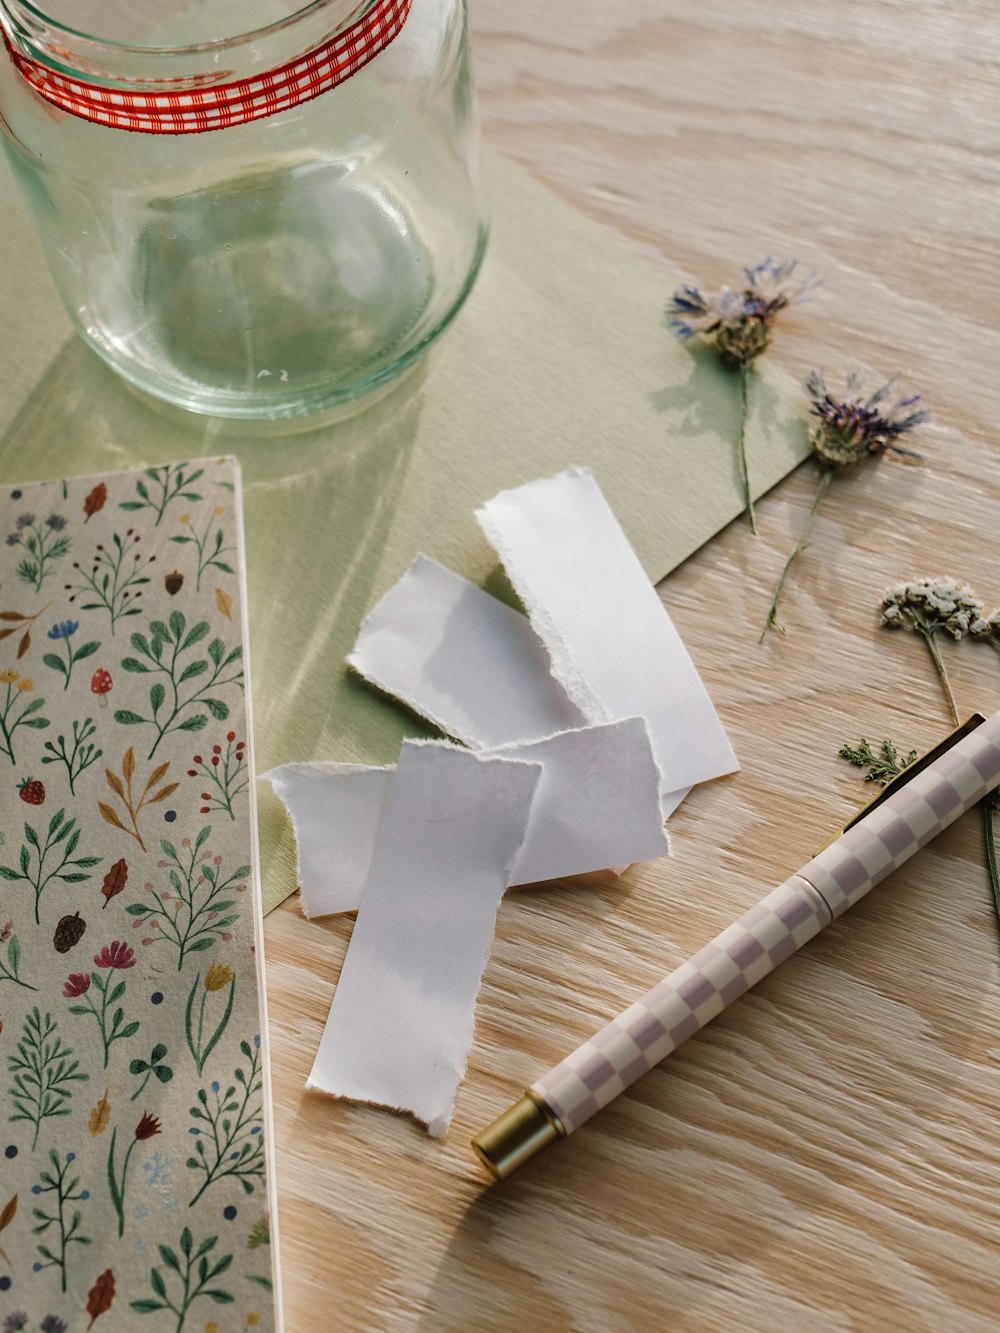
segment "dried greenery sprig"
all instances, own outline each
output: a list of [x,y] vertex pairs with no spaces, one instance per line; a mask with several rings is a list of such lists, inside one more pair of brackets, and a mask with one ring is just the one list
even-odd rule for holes
[[848,377],[844,397],[836,398],[828,391],[823,374],[813,371],[805,382],[811,401],[811,414],[816,418],[809,433],[813,455],[821,470],[816,495],[797,543],[783,567],[761,636],[762,641],[769,628],[784,631],[777,618],[777,610],[792,565],[807,546],[815,516],[834,476],[842,469],[879,458],[888,453],[912,461],[919,461],[921,456],[900,446],[898,438],[930,418],[928,411],[916,407],[920,396],[899,391],[893,379],[868,396],[862,389],[860,378],[853,374]]
[[857,747],[845,743],[838,752],[839,756],[847,760],[858,768],[867,769],[864,780],[884,786],[916,761],[918,754],[917,749],[911,749],[906,756],[901,757],[896,746],[888,739],[884,738],[878,751],[873,751],[868,741],[862,737]]
[[742,285],[735,289],[725,286],[714,292],[687,285],[677,291],[668,310],[673,331],[683,340],[698,336],[712,345],[726,364],[738,370],[740,376],[741,410],[738,446],[739,471],[750,528],[753,533],[757,531],[747,464],[746,434],[750,372],[755,361],[768,348],[774,323],[782,310],[805,299],[820,281],[814,274],[802,277],[797,274],[797,261],[778,263],[769,257],[755,267],[744,269]]

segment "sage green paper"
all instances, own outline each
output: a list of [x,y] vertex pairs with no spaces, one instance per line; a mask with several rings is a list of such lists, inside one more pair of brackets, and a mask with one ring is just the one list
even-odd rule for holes
[[[478,285],[449,333],[416,373],[387,398],[347,422],[272,439],[203,418],[162,415],[134,396],[69,330],[7,171],[0,166],[0,307],[4,311],[0,366],[0,484],[68,476],[224,453],[236,453],[243,467],[248,555],[255,748],[260,771],[294,760],[395,761],[403,736],[428,734],[421,722],[346,673],[343,662],[365,614],[421,549],[477,583],[490,579],[498,563],[473,520],[473,509],[499,490],[578,464],[591,467],[651,578],[662,578],[742,510],[736,450],[740,384],[711,354],[679,343],[668,330],[664,310],[674,283],[657,275],[508,160],[490,156],[494,230]],[[748,448],[755,495],[769,489],[808,454],[803,399],[798,386],[765,358],[753,382]],[[293,840],[275,797],[262,785],[259,798],[265,911],[295,889]]]

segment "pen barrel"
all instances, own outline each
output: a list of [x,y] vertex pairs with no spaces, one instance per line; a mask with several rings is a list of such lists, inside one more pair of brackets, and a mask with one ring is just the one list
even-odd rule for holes
[[720,935],[533,1085],[529,1093],[550,1109],[560,1128],[569,1134],[702,1027],[963,814],[1000,785],[1000,716],[997,712],[904,784]]
[[836,918],[1000,784],[1000,711],[941,754],[931,765],[914,775],[797,872],[818,890]]
[[823,898],[810,883],[797,874],[778,887],[703,948],[534,1084],[530,1091],[550,1108],[564,1130],[569,1134],[643,1075],[831,922],[832,914]]

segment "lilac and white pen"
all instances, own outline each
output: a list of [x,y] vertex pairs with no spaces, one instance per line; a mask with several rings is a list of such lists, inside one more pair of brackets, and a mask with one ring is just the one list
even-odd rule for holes
[[1000,784],[1000,711],[986,720],[977,715],[887,787],[836,839],[713,940],[539,1080],[511,1108],[471,1141],[476,1153],[494,1176],[503,1180],[553,1140],[566,1137],[860,899],[922,847]]

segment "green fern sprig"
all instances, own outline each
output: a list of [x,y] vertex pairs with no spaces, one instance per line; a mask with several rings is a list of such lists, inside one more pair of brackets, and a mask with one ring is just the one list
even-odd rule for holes
[[8,1068],[12,1078],[12,1086],[7,1091],[15,1112],[8,1117],[10,1122],[25,1121],[34,1126],[32,1150],[36,1147],[41,1125],[44,1119],[69,1115],[72,1089],[65,1085],[89,1079],[89,1075],[79,1071],[79,1062],[73,1058],[73,1049],[63,1043],[62,1038],[56,1035],[57,1023],[48,1012],[43,1017],[36,1005],[24,1021],[23,1034],[14,1054],[8,1057]]
[[907,755],[901,758],[895,745],[888,738],[883,740],[877,753],[873,751],[867,740],[862,738],[856,748],[845,742],[837,754],[859,768],[869,768],[863,779],[867,782],[875,782],[883,786],[911,765],[918,756],[917,750],[911,749]]

